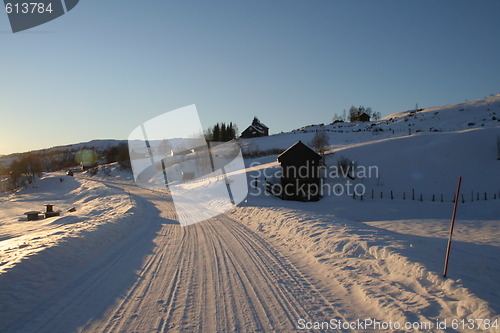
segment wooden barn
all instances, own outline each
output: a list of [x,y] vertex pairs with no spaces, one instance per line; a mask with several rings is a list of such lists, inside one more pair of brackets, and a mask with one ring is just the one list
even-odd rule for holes
[[358,113],[358,114],[352,117],[351,118],[351,122],[366,122],[370,121],[370,116],[368,114],[364,113]]
[[241,137],[242,138],[252,138],[257,137],[268,136],[269,134],[269,129],[266,125],[259,121],[258,117],[254,117],[252,124],[246,129],[242,132]]
[[281,165],[281,190],[282,198],[287,200],[310,201],[317,201],[321,198],[322,188],[322,179],[320,174],[323,163],[322,157],[312,149],[300,141],[299,141],[278,156],[278,161]]

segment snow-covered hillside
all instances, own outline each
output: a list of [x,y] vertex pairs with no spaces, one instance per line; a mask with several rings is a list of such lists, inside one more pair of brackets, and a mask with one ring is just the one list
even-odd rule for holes
[[[312,203],[285,202],[266,194],[262,188],[252,189],[248,203],[250,207],[239,213],[238,217],[253,228],[267,234],[294,253],[305,252],[324,265],[324,269],[351,286],[348,290],[353,293],[360,293],[365,300],[377,304],[381,301],[392,303],[379,304],[379,310],[390,311],[392,305],[399,304],[396,308],[412,314],[441,311],[440,316],[461,318],[499,315],[500,311],[500,284],[496,277],[500,272],[499,255],[500,217],[500,123],[497,118],[500,113],[500,94],[489,98],[454,105],[397,113],[378,122],[313,126],[298,131],[243,141],[243,146],[247,151],[283,149],[299,140],[309,144],[317,130],[325,130],[329,137],[330,150],[326,158],[327,174],[325,181],[325,196],[321,201]],[[463,177],[455,230],[450,279],[446,280],[441,277],[457,180]],[[248,159],[247,166],[268,162],[269,169],[249,172],[249,179],[263,184],[265,180],[279,181],[279,168],[275,162],[277,155]],[[354,180],[336,175],[334,171],[343,157],[355,162],[357,170],[365,170]],[[444,307],[430,305],[448,298],[455,300]],[[432,289],[440,298],[432,301],[425,295]],[[335,268],[350,267],[348,272]],[[400,294],[395,290],[390,291],[395,286],[399,286]],[[376,269],[368,263],[373,259]],[[360,193],[353,194],[356,185]],[[405,289],[413,294],[405,296]],[[376,272],[381,266],[384,272]],[[388,302],[389,295],[395,298]]]
[[243,152],[262,151],[276,149],[285,149],[300,140],[305,143],[309,143],[317,131],[324,130],[330,135],[330,144],[333,149],[356,143],[370,142],[382,139],[398,137],[431,132],[451,132],[482,128],[500,128],[500,94],[494,96],[457,104],[422,109],[418,111],[413,110],[396,113],[375,122],[341,123],[326,125],[307,126],[287,133],[276,134],[271,136],[242,140]]
[[[317,131],[326,131],[329,139],[326,164],[329,175],[325,181],[332,188],[340,177],[331,177],[331,170],[337,167],[340,158],[346,158],[355,163],[357,169],[364,168],[372,172],[367,175],[360,175],[352,184],[362,184],[366,191],[364,199],[378,198],[400,200],[417,200],[439,202],[453,200],[458,177],[463,176],[462,190],[463,202],[500,199],[500,115],[500,95],[483,99],[447,106],[398,113],[378,122],[337,124],[324,126],[314,126],[297,131],[258,138],[242,140],[243,151],[274,151],[272,155],[245,160],[247,165],[276,162],[276,150],[283,150],[300,140],[308,145]],[[263,172],[259,172],[260,178],[264,178]]]

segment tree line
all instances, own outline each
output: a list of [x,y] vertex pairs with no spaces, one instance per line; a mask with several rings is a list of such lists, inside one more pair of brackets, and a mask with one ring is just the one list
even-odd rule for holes
[[370,107],[358,106],[360,107],[351,106],[348,113],[347,113],[345,109],[342,114],[343,115],[337,115],[339,114],[335,113],[332,119],[332,122],[344,121],[345,122],[349,121],[351,122],[359,115],[364,113],[368,115],[372,121],[377,121],[381,119],[381,114],[380,112],[376,112]]
[[[9,166],[0,166],[0,176],[8,177],[10,187],[14,189],[35,182],[37,177],[40,177],[43,172],[50,172],[79,167],[77,155],[82,149],[67,150],[59,149],[41,151],[18,154]],[[131,167],[128,146],[125,142],[100,151],[96,151],[97,155],[101,157],[107,163],[111,163],[118,162],[122,167],[130,169]],[[93,150],[97,150],[91,147],[85,149]]]
[[222,123],[217,123],[206,131],[205,136],[207,141],[221,142],[225,142],[230,141],[237,138],[238,134],[238,130],[237,125],[231,122],[228,124],[221,122]]

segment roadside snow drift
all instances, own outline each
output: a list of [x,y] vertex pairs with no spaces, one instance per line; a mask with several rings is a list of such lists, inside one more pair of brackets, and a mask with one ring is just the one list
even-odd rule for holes
[[[99,254],[103,249],[117,241],[132,230],[137,222],[131,219],[133,212],[129,196],[121,191],[115,190],[98,182],[56,174],[48,174],[31,185],[15,194],[0,196],[1,214],[0,225],[0,323],[6,323],[7,319],[12,320],[15,313],[20,313],[31,305],[36,298],[53,290],[59,283],[72,274],[73,270]],[[55,204],[55,210],[61,210],[61,216],[33,221],[27,221],[23,213],[29,210],[45,211],[44,203]],[[76,212],[67,212],[72,207],[76,208]]]

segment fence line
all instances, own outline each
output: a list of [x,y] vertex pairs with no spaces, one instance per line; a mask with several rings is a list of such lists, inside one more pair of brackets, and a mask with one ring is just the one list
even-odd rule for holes
[[371,132],[375,135],[388,134],[396,135],[395,134],[403,133],[403,135],[409,135],[417,133],[430,132],[428,133],[437,132],[454,132],[458,129],[454,128],[435,128],[403,127],[384,129],[374,126],[368,126],[361,128],[354,125],[333,129],[323,128],[305,129],[301,129],[290,132],[290,134],[315,133],[321,131],[336,133],[350,133],[367,132]]
[[[455,194],[451,193],[447,196],[442,193],[434,194],[436,193],[431,194],[417,193],[414,188],[410,191],[397,192],[393,190],[380,191],[373,189],[367,191],[362,195],[357,195],[353,192],[352,198],[355,200],[367,201],[365,200],[402,200],[415,201],[446,202],[450,202],[454,203],[455,199]],[[496,192],[486,191],[477,191],[471,190],[470,192],[461,194],[459,199],[461,203],[480,201],[500,200],[500,190]]]

